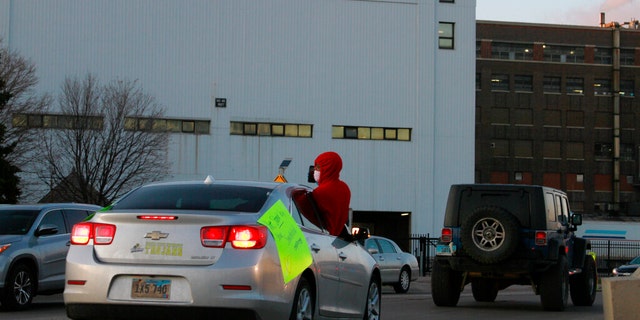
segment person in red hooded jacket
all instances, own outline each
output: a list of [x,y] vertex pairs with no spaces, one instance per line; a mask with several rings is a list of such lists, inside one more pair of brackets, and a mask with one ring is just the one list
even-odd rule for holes
[[339,236],[345,230],[345,225],[348,221],[351,193],[349,187],[344,181],[340,180],[340,172],[342,168],[342,159],[336,152],[324,152],[315,159],[314,166],[314,178],[319,185],[312,192],[313,198],[319,210],[326,228],[332,235]]

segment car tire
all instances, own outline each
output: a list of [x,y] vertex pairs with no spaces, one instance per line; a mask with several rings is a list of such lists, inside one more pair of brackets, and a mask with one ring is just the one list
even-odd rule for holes
[[9,272],[5,288],[1,300],[3,308],[9,310],[23,310],[27,308],[31,305],[35,292],[36,281],[37,281],[34,271],[25,264],[16,264]]
[[539,286],[541,303],[544,310],[551,311],[563,311],[566,307],[568,299],[569,287],[569,279],[568,264],[566,256],[560,255],[556,264],[544,273]]
[[581,273],[571,276],[570,281],[570,293],[572,301],[575,306],[592,306],[595,300],[597,288],[597,272],[595,260],[590,255],[586,255],[583,267]]
[[497,296],[498,292],[498,288],[496,282],[489,279],[481,278],[477,279],[472,279],[471,286],[474,299],[478,302],[494,302]]
[[432,271],[431,278],[432,300],[437,306],[450,307],[455,307],[459,300],[462,288],[462,274],[447,267],[435,261]]
[[298,284],[294,298],[291,314],[290,316],[290,320],[305,320],[314,318],[314,303],[315,301],[312,289],[308,281],[305,277],[301,277]]
[[380,282],[372,278],[369,285],[366,303],[365,307],[363,320],[379,320],[381,315],[381,291]]
[[411,277],[411,273],[410,268],[406,266],[401,269],[399,276],[398,282],[394,285],[394,289],[396,293],[407,293],[410,287]]
[[473,259],[484,264],[492,264],[500,262],[510,257],[512,253],[516,250],[518,243],[518,232],[519,224],[516,218],[507,211],[499,207],[493,206],[484,206],[478,208],[468,217],[463,222],[461,226],[461,241],[465,252]]

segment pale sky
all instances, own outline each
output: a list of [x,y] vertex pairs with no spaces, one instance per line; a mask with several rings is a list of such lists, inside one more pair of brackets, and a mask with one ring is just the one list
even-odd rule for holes
[[605,21],[622,23],[640,19],[640,0],[476,0],[476,20],[483,20],[506,21],[552,24],[561,24],[591,26],[598,26],[600,22],[600,12],[605,12]]

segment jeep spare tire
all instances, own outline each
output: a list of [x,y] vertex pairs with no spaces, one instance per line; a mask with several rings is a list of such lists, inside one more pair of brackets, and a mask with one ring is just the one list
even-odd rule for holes
[[464,251],[473,259],[481,263],[488,264],[492,264],[500,262],[508,258],[515,251],[518,244],[518,230],[519,224],[516,218],[507,211],[499,207],[493,206],[483,206],[475,209],[461,224],[461,240]]

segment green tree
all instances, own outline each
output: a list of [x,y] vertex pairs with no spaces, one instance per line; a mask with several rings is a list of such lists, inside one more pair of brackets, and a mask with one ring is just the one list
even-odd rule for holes
[[[17,174],[21,171],[17,166],[13,165],[8,159],[16,147],[17,142],[5,144],[5,138],[6,128],[4,124],[0,123],[0,203],[7,204],[13,204],[17,203],[21,193],[21,191],[19,187],[20,179]],[[0,80],[0,110],[4,109],[7,102],[11,97],[11,95],[5,91],[5,87],[4,82]]]

